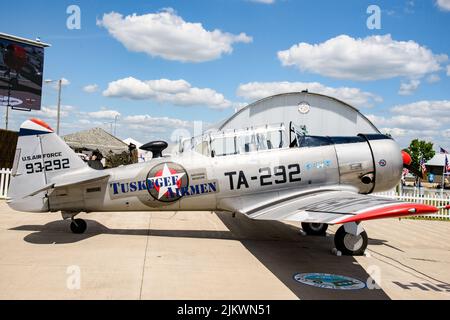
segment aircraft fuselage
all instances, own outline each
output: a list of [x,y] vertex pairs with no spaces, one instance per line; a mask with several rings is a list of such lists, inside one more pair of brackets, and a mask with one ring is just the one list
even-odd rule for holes
[[397,144],[387,137],[379,135],[353,141],[343,141],[323,146],[283,148],[222,156],[207,156],[191,151],[179,155],[154,159],[148,162],[104,170],[111,176],[103,180],[59,189],[48,192],[48,211],[80,211],[85,212],[100,211],[203,210],[207,211],[220,210],[229,211],[227,203],[239,201],[240,196],[253,195],[262,201],[267,195],[286,194],[303,189],[324,188],[328,186],[345,185],[355,188],[359,193],[368,193],[393,189],[399,180],[402,170],[401,152]]

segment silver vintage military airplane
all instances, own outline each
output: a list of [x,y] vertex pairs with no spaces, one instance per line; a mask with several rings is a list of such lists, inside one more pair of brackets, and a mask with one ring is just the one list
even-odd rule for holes
[[208,133],[182,141],[177,152],[170,156],[161,156],[167,143],[158,141],[147,144],[142,148],[154,152],[152,161],[102,170],[94,170],[85,164],[46,123],[37,119],[30,119],[21,125],[10,187],[8,205],[15,210],[31,212],[61,212],[64,219],[71,219],[70,229],[75,233],[84,233],[87,227],[86,221],[74,217],[80,212],[107,211],[225,211],[232,214],[241,213],[252,219],[297,221],[301,222],[303,230],[310,235],[324,235],[328,225],[341,224],[334,237],[335,247],[345,255],[359,255],[364,253],[368,243],[368,237],[360,222],[365,220],[433,213],[437,211],[437,207],[415,203],[407,203],[368,194],[393,189],[399,182],[404,165],[408,165],[411,160],[390,137],[379,134],[361,134],[357,136],[341,137],[310,136],[291,126],[287,129],[281,124],[248,129]]

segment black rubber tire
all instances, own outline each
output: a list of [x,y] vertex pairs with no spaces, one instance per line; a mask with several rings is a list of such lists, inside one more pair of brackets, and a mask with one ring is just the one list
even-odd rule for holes
[[313,223],[306,223],[302,222],[301,225],[303,230],[307,235],[311,235],[322,236],[326,234],[326,229],[327,231],[328,226],[327,224]]
[[347,235],[351,235],[345,231],[344,226],[341,226],[337,231],[334,238],[334,242],[337,250],[338,250],[344,255],[354,256],[363,255],[367,247],[368,243],[368,237],[366,231],[364,231],[359,235],[362,239],[362,245],[358,248],[354,249],[346,247],[345,242],[344,240]]
[[84,220],[80,219],[75,219],[71,221],[70,228],[73,234],[81,234],[85,232],[87,228],[87,224]]

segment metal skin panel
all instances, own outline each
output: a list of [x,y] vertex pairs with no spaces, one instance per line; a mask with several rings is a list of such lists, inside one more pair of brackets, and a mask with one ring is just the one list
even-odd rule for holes
[[[186,210],[226,210],[217,206],[218,199],[230,197],[234,198],[254,194],[270,192],[270,193],[288,191],[292,189],[307,188],[318,184],[323,185],[334,184],[338,182],[337,162],[331,146],[299,149],[287,149],[257,152],[243,155],[236,155],[212,158],[200,155],[194,152],[178,157],[155,159],[147,163],[127,166],[127,170],[117,168],[103,171],[109,172],[111,176],[107,182],[87,185],[82,188],[99,186],[106,192],[99,192],[96,199],[93,193],[89,202],[84,211],[112,211],[131,210],[135,211],[162,210],[172,211],[181,209]],[[191,187],[216,182],[216,192],[202,192],[183,197],[174,203],[163,203],[151,197],[146,189],[130,192],[130,183],[144,181],[150,169],[159,164],[167,163],[168,161],[179,164],[188,172]],[[50,193],[51,211],[57,211],[62,209],[55,197]],[[70,198],[72,192],[77,195],[77,187],[68,188],[66,197]],[[270,168],[272,178],[267,177],[261,181],[261,175],[270,173],[264,168]],[[284,179],[281,167],[286,168],[286,183]],[[300,174],[294,174],[297,170],[297,165],[300,170]],[[323,164],[324,160],[330,161],[327,165]],[[278,177],[273,175],[280,173]]]
[[[334,154],[329,151],[331,147],[327,146],[326,147],[304,148],[287,148],[276,150],[262,151],[241,155],[237,155],[222,157],[216,157],[212,159],[212,165],[215,174],[219,181],[221,191],[221,196],[242,196],[257,193],[263,193],[267,191],[280,191],[293,188],[307,188],[314,185],[319,185],[336,184],[338,180],[336,159]],[[287,178],[285,183],[281,174],[279,174],[279,178],[275,177],[276,172],[281,172],[280,167],[286,168]],[[300,170],[300,174],[295,174],[297,165]],[[273,178],[265,178],[262,176],[271,174]],[[329,162],[327,166],[323,163],[325,159]],[[239,177],[241,177],[241,183],[239,183]],[[325,154],[328,158],[323,158]]]
[[346,185],[351,185],[356,187],[360,193],[369,193],[373,188],[373,183],[365,184],[360,180],[363,175],[373,173],[373,159],[371,150],[367,142],[358,143],[340,144],[335,145],[336,152],[339,164],[340,183]]

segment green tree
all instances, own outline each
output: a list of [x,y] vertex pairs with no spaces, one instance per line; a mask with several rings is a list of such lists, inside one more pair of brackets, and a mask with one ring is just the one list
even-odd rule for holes
[[411,167],[417,171],[417,172],[421,172],[420,161],[422,158],[426,162],[435,156],[435,152],[433,149],[433,143],[417,139],[413,139],[408,148],[403,150],[409,154],[410,154],[412,160]]

